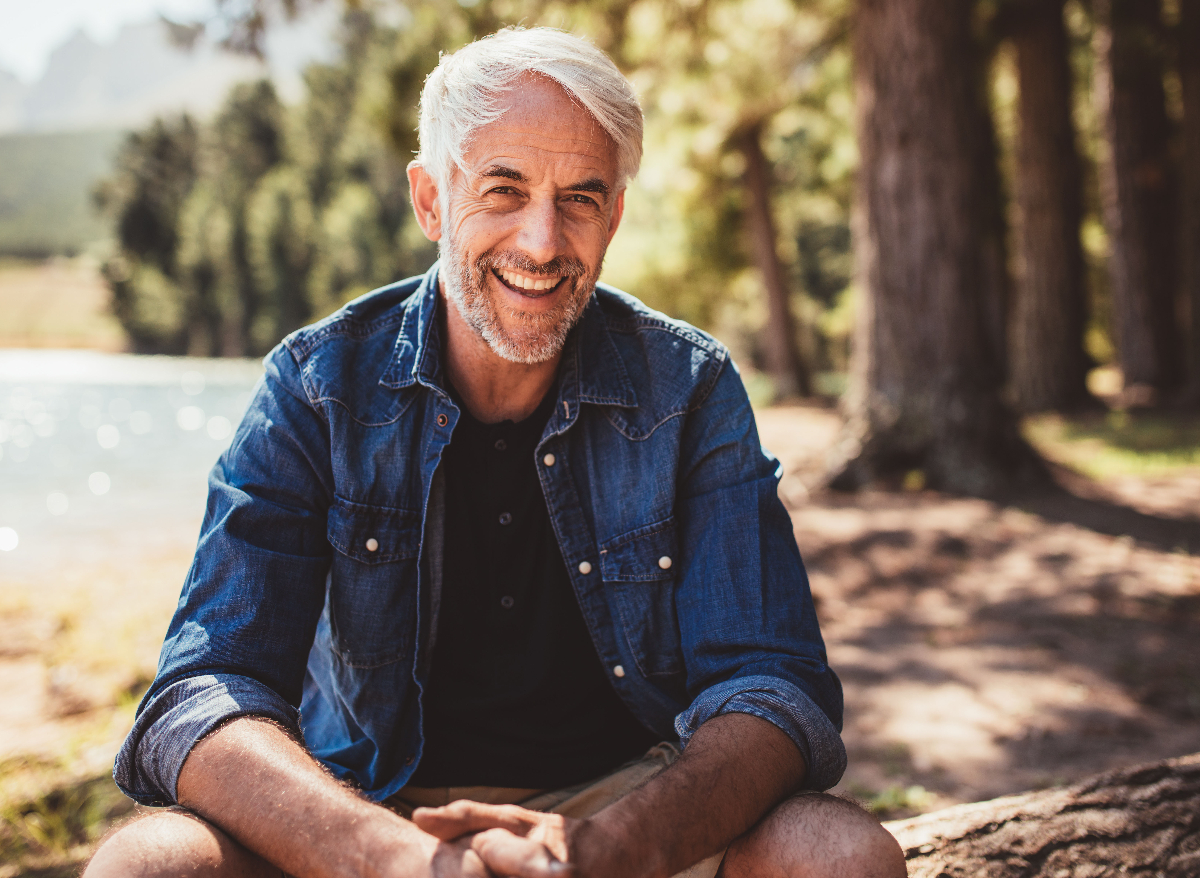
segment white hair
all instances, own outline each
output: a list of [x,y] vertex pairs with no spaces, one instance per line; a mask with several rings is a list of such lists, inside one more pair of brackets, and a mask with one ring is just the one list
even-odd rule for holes
[[420,100],[418,161],[434,179],[444,195],[452,167],[464,168],[464,154],[475,129],[497,120],[503,114],[500,99],[522,75],[539,74],[555,81],[599,123],[616,145],[618,184],[621,188],[637,173],[642,153],[643,119],[641,109],[631,85],[605,53],[581,37],[548,26],[532,28],[508,27],[442,57],[437,68],[427,76]]

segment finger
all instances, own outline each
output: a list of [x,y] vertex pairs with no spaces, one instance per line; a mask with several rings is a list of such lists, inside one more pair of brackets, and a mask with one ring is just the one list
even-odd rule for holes
[[418,808],[413,812],[412,821],[422,830],[440,839],[450,841],[466,834],[494,828],[502,828],[518,835],[525,835],[536,825],[538,814],[514,806],[485,804],[464,800],[460,800],[443,807],[433,808]]
[[490,870],[497,876],[548,877],[574,876],[574,866],[556,858],[545,846],[502,829],[493,829],[480,833],[472,839],[472,847],[479,855]]
[[481,858],[468,844],[461,843],[452,845],[443,843],[436,850],[431,861],[432,874],[436,876],[457,877],[489,877],[493,875]]

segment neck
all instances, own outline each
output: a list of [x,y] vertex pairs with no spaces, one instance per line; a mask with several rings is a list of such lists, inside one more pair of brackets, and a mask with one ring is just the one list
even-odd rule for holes
[[446,333],[446,367],[448,376],[472,416],[484,423],[497,423],[505,420],[522,421],[534,412],[552,385],[561,357],[561,351],[548,361],[535,364],[514,363],[499,356],[465,321],[454,304],[442,292],[442,302]]

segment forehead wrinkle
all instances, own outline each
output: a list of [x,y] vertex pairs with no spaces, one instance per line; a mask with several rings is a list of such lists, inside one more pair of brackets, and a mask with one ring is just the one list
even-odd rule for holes
[[472,146],[481,146],[480,140],[496,138],[505,142],[501,149],[514,150],[530,150],[559,153],[571,153],[596,159],[602,159],[608,151],[606,142],[572,137],[554,137],[542,132],[526,131],[511,131],[506,133],[518,135],[507,139],[501,136],[504,132],[490,133],[492,137],[475,139]]
[[533,183],[538,180],[544,180],[546,175],[561,174],[572,178],[572,185],[580,180],[597,179],[602,180],[609,176],[609,171],[602,157],[535,147],[526,148],[532,155],[517,156],[510,147],[505,151],[487,156],[471,172],[471,176],[478,181],[498,177],[524,183]]

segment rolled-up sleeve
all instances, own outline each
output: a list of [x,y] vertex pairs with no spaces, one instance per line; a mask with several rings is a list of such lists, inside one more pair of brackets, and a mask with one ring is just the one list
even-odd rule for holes
[[177,802],[177,781],[184,762],[196,743],[220,724],[235,717],[250,715],[267,718],[298,732],[299,716],[296,708],[270,689],[252,678],[231,674],[212,674],[187,677],[164,688],[139,712],[133,728],[116,759],[114,778],[119,788],[128,796],[144,805],[163,806]]
[[328,426],[303,389],[299,365],[284,344],[265,358],[266,371],[231,444],[210,473],[208,503],[195,556],[165,638],[155,680],[139,706],[135,723],[114,762],[114,780],[130,797],[146,805],[174,804],[178,776],[193,745],[223,722],[237,716],[258,715],[296,730],[307,659],[325,599],[325,586],[332,551],[327,538],[327,514],[332,494]]
[[680,495],[677,507],[684,561],[675,594],[691,704],[676,717],[675,728],[684,744],[711,716],[744,712],[770,721],[792,739],[807,764],[804,788],[823,791],[838,783],[846,767],[846,754],[840,735],[843,707],[841,683],[829,666],[808,581],[788,516],[776,492],[782,468],[761,446],[749,402],[737,370],[727,363],[710,396],[691,413],[681,450]]
[[839,732],[823,710],[804,691],[782,678],[758,675],[731,678],[702,692],[676,720],[676,731],[685,745],[700,725],[712,717],[730,713],[750,714],[771,722],[789,736],[800,751],[808,768],[804,785],[806,789],[827,790],[838,783],[846,767],[846,752]]

